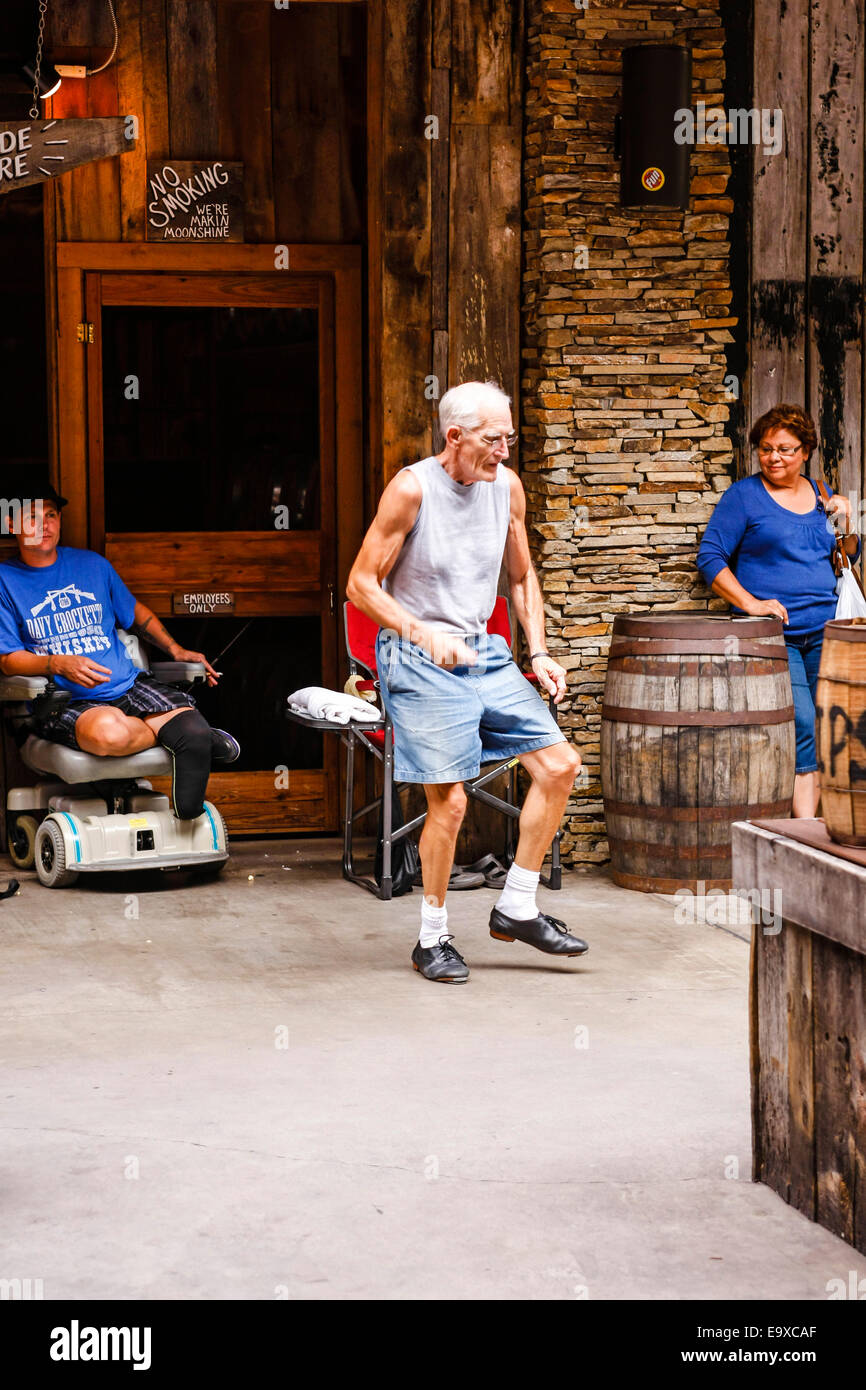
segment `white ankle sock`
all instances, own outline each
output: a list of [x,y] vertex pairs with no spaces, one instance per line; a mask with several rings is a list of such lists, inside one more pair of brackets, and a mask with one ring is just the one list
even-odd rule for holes
[[421,914],[421,927],[418,941],[423,949],[428,949],[438,944],[440,937],[447,932],[447,908],[443,906],[439,908],[432,906],[426,899],[422,901]]
[[530,871],[513,863],[509,869],[503,890],[496,904],[498,910],[517,920],[528,920],[536,916],[538,911],[535,896],[540,877],[539,872]]

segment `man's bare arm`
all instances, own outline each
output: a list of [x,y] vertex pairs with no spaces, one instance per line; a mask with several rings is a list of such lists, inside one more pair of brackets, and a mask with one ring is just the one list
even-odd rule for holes
[[180,647],[170,636],[164,626],[152,611],[140,601],[136,600],[132,628],[134,633],[156,646],[170,656]]
[[25,675],[51,677],[62,676],[74,683],[90,688],[107,682],[111,675],[110,669],[84,655],[44,654],[31,653],[23,649],[0,656],[0,672],[4,675]]
[[57,658],[51,655],[32,653],[23,649],[0,656],[0,672],[4,675],[27,675],[48,677],[56,674]]
[[135,633],[163,651],[174,661],[185,661],[199,663],[205,667],[206,679],[209,686],[215,686],[220,677],[203,653],[186,650],[172,638],[156,615],[140,601],[136,600],[132,627]]
[[397,474],[385,488],[375,517],[367,532],[348,579],[346,591],[348,599],[381,627],[396,630],[414,642],[420,642],[420,629],[423,625],[382,588],[382,581],[392,569],[404,542],[417,517],[422,495],[421,485],[411,473],[403,471]]

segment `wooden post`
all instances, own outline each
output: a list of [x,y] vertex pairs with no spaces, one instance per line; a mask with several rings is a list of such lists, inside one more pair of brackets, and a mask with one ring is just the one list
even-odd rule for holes
[[[809,406],[818,426],[824,473],[835,491],[862,493],[862,399],[864,136],[864,18],[862,5],[852,0],[821,0],[812,6],[810,67],[812,137],[809,190],[809,269],[808,292],[809,336]],[[786,110],[802,105],[788,100]]]
[[[753,149],[753,208],[751,270],[751,314],[752,330],[748,400],[752,421],[780,401],[806,403],[806,227],[809,121],[807,104],[800,95],[807,91],[808,64],[809,0],[790,0],[782,13],[776,0],[754,0],[754,107],[771,111],[782,110],[784,123],[784,145],[779,154],[765,154],[760,146]],[[801,99],[791,100],[791,93],[799,93]],[[748,463],[743,472],[754,471]]]

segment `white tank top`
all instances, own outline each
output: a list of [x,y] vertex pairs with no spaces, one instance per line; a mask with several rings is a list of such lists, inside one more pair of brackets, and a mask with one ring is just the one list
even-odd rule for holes
[[478,481],[467,486],[452,479],[433,455],[408,466],[421,484],[422,496],[418,514],[383,588],[415,617],[437,628],[462,636],[477,635],[484,631],[495,604],[510,515],[509,469],[500,463],[494,482]]

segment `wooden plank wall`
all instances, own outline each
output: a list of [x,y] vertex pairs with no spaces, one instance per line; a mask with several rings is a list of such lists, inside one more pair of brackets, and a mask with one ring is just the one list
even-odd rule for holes
[[[46,192],[50,226],[57,240],[143,240],[146,158],[203,156],[214,153],[245,162],[247,241],[368,243],[369,274],[367,391],[371,418],[367,509],[396,470],[439,446],[433,391],[471,377],[494,377],[512,397],[518,421],[523,5],[511,0],[370,0],[366,3],[295,3],[279,12],[266,0],[118,0],[119,60],[100,77],[63,85],[50,114],[139,114],[144,135],[134,153],[74,171]],[[95,0],[67,0],[54,16],[50,48],[57,57],[99,64],[112,40],[107,8]],[[427,139],[430,115],[439,118],[438,139]],[[367,36],[367,90],[363,88],[365,28]]]
[[[282,12],[262,0],[117,0],[120,45],[116,62],[103,74],[78,83],[68,79],[52,103],[53,116],[138,114],[142,122],[142,137],[136,152],[74,171],[55,185],[58,240],[144,240],[145,159],[221,156],[245,162],[247,241],[360,243],[364,234],[365,168],[364,5],[360,3],[294,3]],[[66,0],[53,17],[52,55],[97,64],[107,56],[111,39],[107,7],[98,0]]]
[[862,1044],[866,1022],[866,967],[862,954],[786,920],[778,934],[764,935],[763,925],[753,928],[751,1005],[754,1142],[753,1178],[770,1186],[787,1202],[861,1251],[866,1253],[866,1190]]
[[[245,241],[253,243],[362,243],[366,221],[365,5],[360,3],[294,3],[284,12],[261,0],[117,0],[118,58],[105,72],[81,81],[68,79],[45,109],[52,117],[136,114],[140,121],[140,138],[133,152],[78,168],[45,189],[45,243],[48,333],[49,433],[55,460],[61,416],[57,385],[59,334],[83,316],[83,305],[58,304],[55,244],[66,241],[108,242],[145,240],[146,159],[222,156],[245,163]],[[101,0],[66,0],[50,10],[46,47],[53,58],[97,67],[107,58],[114,38],[107,7]],[[81,489],[87,487],[82,459]]]
[[[382,183],[383,187],[381,372],[383,381],[382,480],[387,481],[399,468],[439,447],[432,385],[424,395],[428,376],[436,376],[440,393],[463,379],[493,377],[512,396],[515,422],[518,418],[520,330],[521,117],[523,54],[523,6],[513,0],[376,0],[381,7],[383,72],[388,76],[382,103]],[[430,115],[438,118],[438,138],[427,138]]]
[[[781,400],[807,404],[818,426],[821,459],[812,459],[811,473],[817,475],[821,467],[836,490],[864,495],[863,259],[864,149],[864,16],[862,0],[754,0],[753,107],[784,112],[784,142],[781,154],[769,155],[759,146],[754,149],[750,356],[746,407],[750,421]],[[742,472],[753,472],[753,458],[744,456]]]

